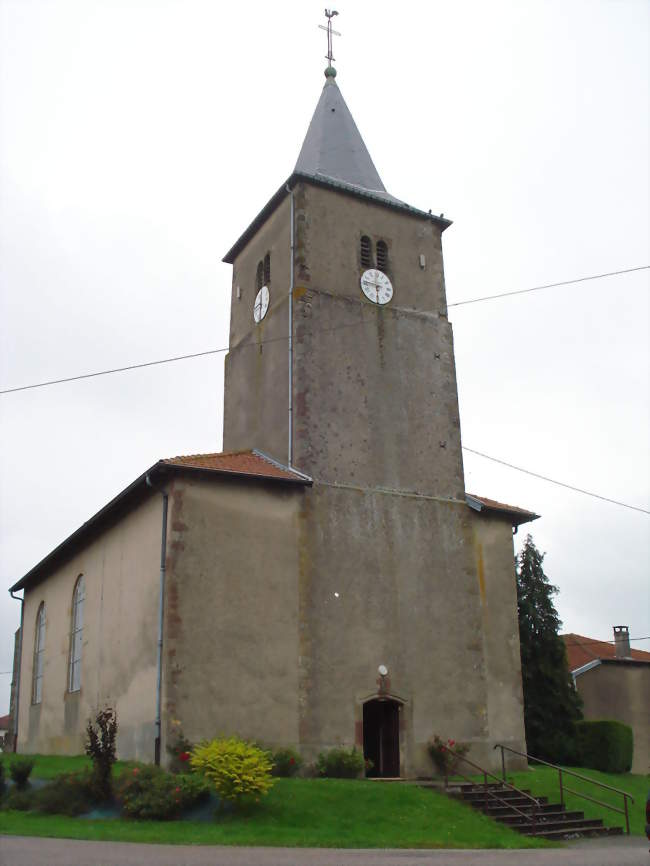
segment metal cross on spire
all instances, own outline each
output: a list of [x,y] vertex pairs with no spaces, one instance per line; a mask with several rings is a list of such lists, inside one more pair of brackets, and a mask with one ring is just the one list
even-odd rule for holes
[[333,53],[333,44],[332,39],[333,35],[341,36],[340,33],[332,29],[332,18],[340,14],[335,10],[330,10],[326,8],[325,11],[325,15],[328,20],[327,26],[319,25],[319,28],[327,31],[328,41],[328,52],[326,56],[328,60],[330,69],[331,68],[334,60]]

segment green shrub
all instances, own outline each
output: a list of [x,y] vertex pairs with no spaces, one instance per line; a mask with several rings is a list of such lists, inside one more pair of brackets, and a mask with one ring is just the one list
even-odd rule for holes
[[182,812],[208,796],[209,790],[206,781],[196,775],[171,773],[154,766],[147,766],[122,774],[116,786],[116,795],[124,815],[130,818],[157,820],[170,820],[178,817]]
[[220,798],[235,803],[251,798],[257,800],[269,791],[273,784],[271,776],[272,764],[268,753],[259,747],[235,737],[230,737],[203,742],[193,748],[190,759],[190,765],[196,771],[204,775],[212,785]]
[[615,720],[604,720],[600,721],[580,721],[576,723],[579,762],[581,766],[606,772],[617,773],[629,772],[632,764],[633,748],[633,735],[632,730],[629,726]]
[[14,787],[7,792],[2,805],[4,809],[11,810],[28,811],[34,807],[34,792],[31,788],[25,789],[21,789]]
[[5,775],[4,777],[5,772],[4,765],[0,757],[0,797],[4,791],[5,787]]
[[33,792],[33,808],[47,814],[60,814],[70,816],[75,816],[89,811],[98,800],[94,776],[91,770],[77,773],[63,774],[57,777],[41,789]]
[[28,780],[35,764],[35,759],[27,757],[18,757],[13,760],[9,766],[9,770],[10,776],[15,785],[19,790],[23,790],[28,787]]
[[272,772],[272,776],[282,777],[286,778],[295,776],[302,767],[303,761],[299,753],[295,750],[289,747],[276,749],[272,752],[271,759],[273,765]]
[[331,778],[358,778],[364,769],[368,767],[361,752],[351,747],[348,751],[344,748],[334,748],[326,752],[322,752],[318,755],[316,764],[318,775]]
[[112,796],[112,767],[116,760],[116,740],[118,727],[116,714],[113,709],[107,708],[97,714],[94,721],[87,720],[85,751],[93,763],[94,789],[100,801],[110,800]]

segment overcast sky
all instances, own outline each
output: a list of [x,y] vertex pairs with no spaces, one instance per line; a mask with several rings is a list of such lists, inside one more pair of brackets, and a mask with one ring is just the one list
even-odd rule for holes
[[[5,388],[227,345],[231,272],[220,259],[293,168],[324,80],[323,8],[319,2],[222,3],[193,0],[0,0],[0,387]],[[337,80],[388,191],[419,208],[442,212],[455,222],[443,237],[448,302],[649,264],[648,175],[648,58],[650,6],[646,0],[416,1],[344,3],[335,22]],[[468,447],[569,484],[645,509],[649,509],[649,271],[640,272],[449,309],[455,336],[463,442]],[[0,588],[9,586],[158,458],[221,449],[223,354],[199,359],[1,396]],[[543,517],[529,527],[559,594],[555,601],[567,631],[610,640],[614,623],[629,625],[632,638],[650,636],[649,515],[562,489],[465,452],[466,490],[537,511]],[[0,599],[0,713],[7,711],[13,641],[20,605],[2,590]],[[632,645],[650,650],[648,639]]]

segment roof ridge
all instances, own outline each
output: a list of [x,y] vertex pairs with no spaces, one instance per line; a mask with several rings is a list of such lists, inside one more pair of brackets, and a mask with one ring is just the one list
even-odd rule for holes
[[245,454],[252,454],[255,449],[241,449],[239,450],[233,450],[217,452],[203,452],[188,454],[178,455],[168,458],[162,458],[162,462],[168,462],[179,459],[182,459],[206,457],[233,456]]

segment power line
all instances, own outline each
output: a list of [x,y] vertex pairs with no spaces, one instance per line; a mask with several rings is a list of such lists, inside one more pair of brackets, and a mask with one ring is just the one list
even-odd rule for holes
[[551,478],[529,470],[519,467],[466,446],[461,446],[464,450],[489,460],[534,477],[576,492],[623,507],[647,514],[650,514],[650,510],[635,506],[603,496]]
[[[28,385],[9,388],[0,390],[0,395],[29,390],[86,379],[155,366],[227,352],[229,346],[176,356],[83,374],[35,383]],[[550,284],[457,302],[448,304],[448,308],[463,305],[504,297],[538,291],[543,289],[565,285],[648,269],[650,265],[638,267],[579,278],[561,282]],[[275,342],[288,340],[288,335],[243,345],[259,346]],[[327,329],[323,329],[316,333],[339,330],[340,328],[351,327],[367,324],[367,322],[357,322]]]
[[[171,357],[83,374],[6,389],[0,390],[0,395],[44,387],[117,373],[123,372],[190,359],[228,352],[231,347],[227,346],[210,350]],[[255,347],[288,340],[288,335],[259,341],[241,344],[233,348]],[[369,321],[360,321],[315,331],[316,334],[369,324]]]
[[[565,646],[584,646],[598,644],[608,644],[615,645],[616,642],[611,640],[603,640],[601,641],[593,639],[586,639],[588,640],[581,641],[569,642],[565,641]],[[650,640],[650,636],[646,636],[648,637],[628,638],[629,641],[634,641],[636,642],[641,641]]]
[[448,304],[448,308],[512,296],[538,291],[545,289],[578,283],[618,275],[649,269],[650,265],[641,266],[617,271],[604,273],[548,284],[541,285],[525,289],[511,291],[488,296],[465,300]]

